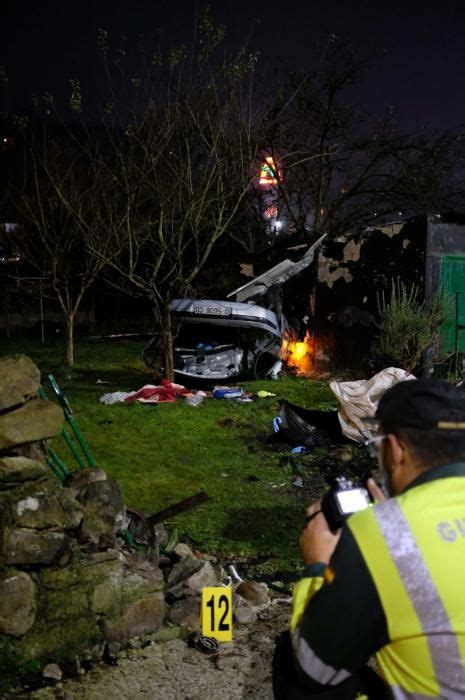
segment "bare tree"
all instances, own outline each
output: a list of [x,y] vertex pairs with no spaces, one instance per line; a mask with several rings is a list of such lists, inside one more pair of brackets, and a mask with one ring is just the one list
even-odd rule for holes
[[[361,107],[350,103],[350,90],[372,64],[371,58],[362,58],[348,47],[331,39],[319,64],[308,73],[287,75],[276,98],[274,119],[269,122],[267,138],[268,150],[277,166],[276,175],[280,209],[294,230],[305,230],[311,239],[324,232],[335,235],[363,226],[399,211],[438,210],[451,205],[460,165],[463,161],[463,147],[461,135],[451,131],[430,133],[425,127],[412,135],[401,129],[392,108],[382,119],[370,118]],[[286,119],[278,118],[286,108]]]
[[206,10],[195,33],[191,50],[179,45],[163,53],[144,44],[132,53],[125,44],[111,48],[112,40],[104,30],[99,35],[103,69],[100,82],[100,108],[95,96],[88,105],[79,80],[70,81],[71,92],[68,109],[59,113],[50,94],[43,97],[45,123],[55,123],[56,140],[47,125],[40,140],[34,132],[27,142],[26,179],[20,198],[15,191],[20,219],[27,224],[17,246],[21,255],[48,277],[65,316],[68,342],[68,362],[73,363],[72,343],[74,318],[84,295],[99,273],[124,292],[148,299],[164,334],[165,364],[168,377],[173,377],[173,361],[170,304],[175,296],[189,293],[217,243],[232,231],[240,219],[254,171],[258,150],[257,131],[267,108],[254,100],[254,70],[257,56],[242,49],[228,57],[223,46],[225,28],[215,24]]
[[163,330],[166,374],[171,379],[173,375],[173,339],[169,306],[176,296],[192,293],[195,282],[214,249],[238,224],[254,172],[258,148],[256,134],[267,105],[257,105],[254,100],[254,70],[256,57],[241,51],[229,59],[219,50],[225,29],[215,26],[208,14],[204,14],[197,40],[191,53],[181,47],[144,64],[139,78],[130,81],[134,93],[123,92],[127,83],[121,73],[115,78],[109,49],[103,41],[109,93],[104,122],[108,148],[101,152],[100,170],[110,173],[108,196],[104,199],[102,211],[107,223],[105,233],[110,242],[110,252],[102,249],[99,231],[90,241],[89,247],[94,257],[106,264],[111,284],[131,293],[149,299],[156,319]]
[[[34,126],[26,124],[23,133],[25,148],[25,165],[22,186],[11,187],[11,198],[16,217],[21,226],[15,229],[13,244],[23,263],[36,270],[57,301],[63,314],[66,333],[66,364],[72,366],[74,362],[74,323],[83,298],[101,271],[104,264],[104,253],[109,250],[110,243],[105,236],[106,223],[101,217],[102,173],[96,171],[100,162],[94,146],[99,140],[85,141],[87,148],[76,147],[75,135],[63,125],[52,128],[42,121]],[[99,235],[102,255],[96,257],[89,252],[88,241]]]

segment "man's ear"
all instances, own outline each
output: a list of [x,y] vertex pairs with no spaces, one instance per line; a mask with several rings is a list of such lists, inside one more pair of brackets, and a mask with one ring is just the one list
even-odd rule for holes
[[391,453],[391,471],[394,472],[399,467],[403,465],[405,456],[404,451],[404,447],[399,441],[397,437],[393,434],[389,434],[387,437],[388,447]]

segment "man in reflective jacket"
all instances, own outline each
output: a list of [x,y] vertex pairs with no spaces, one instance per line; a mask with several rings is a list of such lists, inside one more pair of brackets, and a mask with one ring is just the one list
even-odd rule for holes
[[351,516],[340,532],[332,533],[317,502],[306,511],[311,518],[299,541],[305,566],[304,578],[295,586],[287,666],[283,639],[275,661],[275,697],[295,699],[302,697],[353,698],[364,692],[373,697],[383,697],[381,689],[371,690],[371,681],[365,684],[366,662],[375,655],[387,698],[465,698],[465,392],[442,381],[421,379],[399,383],[382,396],[376,415],[379,424],[377,437],[371,442],[377,446],[379,464],[390,498],[386,498],[372,480],[368,487],[378,503]]

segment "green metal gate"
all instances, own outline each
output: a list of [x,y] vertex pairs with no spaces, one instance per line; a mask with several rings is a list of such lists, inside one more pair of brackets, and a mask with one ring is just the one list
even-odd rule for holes
[[458,352],[465,353],[465,331],[456,330],[457,326],[465,326],[465,256],[444,256],[441,261],[441,292],[448,294],[454,303],[449,317],[442,327],[442,342],[444,350],[451,353],[456,351],[456,333],[458,333]]

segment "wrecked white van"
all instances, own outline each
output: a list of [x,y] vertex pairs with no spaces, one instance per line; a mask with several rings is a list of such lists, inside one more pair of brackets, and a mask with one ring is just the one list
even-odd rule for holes
[[[264,377],[276,371],[278,363],[286,359],[289,341],[296,335],[296,329],[292,329],[282,311],[282,284],[311,264],[317,249],[326,236],[321,236],[296,263],[287,259],[229,294],[227,300],[189,299],[175,299],[171,305],[173,326],[176,330],[174,342],[174,367],[177,380],[181,382],[187,378],[211,380],[215,382],[229,380],[241,376]],[[143,359],[149,360],[151,347],[149,343]]]

